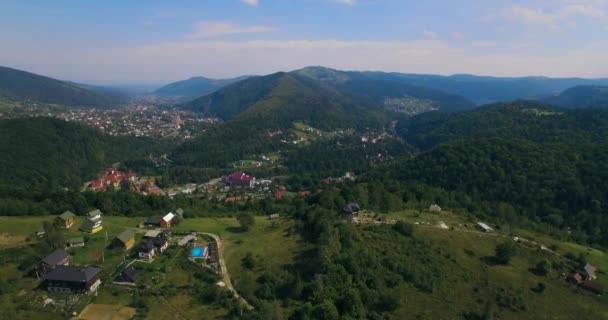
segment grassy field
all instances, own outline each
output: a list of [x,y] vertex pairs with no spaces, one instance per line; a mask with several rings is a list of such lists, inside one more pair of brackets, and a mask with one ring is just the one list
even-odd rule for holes
[[[287,220],[272,221],[262,217],[256,217],[255,225],[248,232],[241,232],[236,218],[205,218],[187,219],[180,225],[174,228],[176,233],[194,231],[215,233],[221,237],[225,248],[225,260],[233,281],[237,283],[244,272],[258,273],[290,263],[298,251],[297,236],[290,232],[291,222]],[[68,248],[75,264],[89,265],[94,264],[102,265],[104,272],[102,276],[105,283],[100,289],[97,297],[82,299],[77,305],[76,310],[80,311],[91,302],[111,305],[128,306],[134,302],[134,292],[109,284],[115,275],[114,271],[118,272],[123,268],[117,267],[125,258],[130,261],[135,253],[135,249],[126,252],[121,250],[105,249],[114,237],[126,229],[135,229],[137,244],[141,240],[144,230],[136,228],[143,218],[103,217],[104,231],[91,235],[78,230],[83,218],[78,216],[74,226],[64,232],[66,238],[84,236],[87,240],[85,248]],[[148,308],[144,319],[159,319],[174,318],[177,313],[179,318],[188,319],[202,318],[211,319],[221,318],[227,313],[226,309],[207,305],[195,304],[187,293],[177,293],[169,296],[147,295],[142,298]],[[173,247],[151,264],[135,262],[134,266],[140,271],[140,284],[146,283],[153,290],[158,290],[168,284],[179,288],[189,286],[193,280],[192,274],[179,268],[180,259],[184,258],[184,249]],[[24,299],[39,300],[47,294],[43,291],[32,290],[40,283],[18,271],[19,255],[12,255],[7,258],[2,258],[2,280],[14,282],[9,295],[0,295],[0,308],[14,311],[15,319],[25,319],[34,318],[41,312],[39,303],[31,310],[26,310],[15,302],[15,294],[22,294]],[[0,235],[5,239],[10,239],[11,246],[23,246],[37,241],[34,234],[42,225],[43,221],[52,221],[52,216],[36,217],[0,217]],[[253,253],[259,263],[254,271],[244,271],[240,260],[249,252]],[[61,314],[51,313],[50,320],[56,315],[63,319]]]

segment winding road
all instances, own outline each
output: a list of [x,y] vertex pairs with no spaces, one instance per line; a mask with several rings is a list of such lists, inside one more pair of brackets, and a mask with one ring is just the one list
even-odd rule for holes
[[212,237],[217,244],[218,255],[218,259],[222,278],[222,280],[225,284],[227,289],[231,291],[236,299],[240,301],[248,310],[252,310],[255,308],[250,304],[242,297],[241,297],[233,286],[225,263],[224,256],[223,248],[221,240],[219,236],[215,234],[204,232],[198,232],[198,234],[205,235]]

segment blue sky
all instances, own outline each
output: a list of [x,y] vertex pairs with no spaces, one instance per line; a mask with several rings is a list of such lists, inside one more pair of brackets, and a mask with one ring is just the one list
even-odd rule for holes
[[292,70],[309,65],[321,65],[341,69],[443,74],[465,73],[504,76],[542,75],[557,76],[608,77],[608,0],[529,0],[525,1],[439,0],[414,1],[402,0],[265,0],[129,1],[117,0],[91,1],[5,0],[0,3],[0,64],[68,80],[105,84],[128,83],[160,83],[201,75],[218,78]]

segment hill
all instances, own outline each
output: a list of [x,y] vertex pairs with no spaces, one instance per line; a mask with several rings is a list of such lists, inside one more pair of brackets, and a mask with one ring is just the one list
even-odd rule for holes
[[565,111],[534,102],[514,102],[516,103],[490,105],[470,112],[446,115],[436,114],[421,115],[399,124],[398,132],[409,142],[423,151],[413,158],[404,158],[377,171],[384,180],[396,179],[406,184],[417,183],[439,188],[447,193],[427,193],[426,198],[440,198],[451,206],[465,208],[470,212],[509,224],[523,224],[540,228],[570,229],[571,233],[561,233],[562,236],[597,244],[608,245],[606,216],[602,214],[608,207],[602,200],[608,191],[608,168],[604,167],[608,142],[608,111],[588,109]]
[[158,145],[151,140],[129,137],[111,137],[85,126],[52,118],[21,118],[23,119],[0,120],[0,185],[8,189],[24,189],[34,187],[70,187],[77,188],[86,180],[96,176],[99,169],[117,162],[145,156]]
[[570,88],[558,94],[544,99],[543,101],[547,103],[566,108],[608,108],[608,86],[575,86],[577,87]]
[[189,79],[168,84],[152,92],[157,95],[188,99],[191,99],[203,96],[211,93],[219,89],[228,85],[248,78],[248,76],[244,76],[240,77],[227,79],[213,79],[202,77],[193,77]]
[[476,106],[464,97],[453,94],[448,94],[440,90],[406,83],[388,78],[372,77],[362,72],[342,71],[321,67],[309,67],[291,72],[293,73],[309,77],[358,98],[393,111],[402,112],[410,115],[437,110],[447,112],[463,111],[472,109]]
[[364,73],[371,78],[388,81],[396,81],[402,83],[438,89],[448,93],[463,96],[478,104],[482,104],[523,99],[540,99],[571,87],[579,85],[608,85],[608,79],[555,78],[539,77],[497,77],[466,75],[454,75],[448,76],[415,74],[372,72]]
[[106,107],[113,104],[112,98],[104,94],[84,88],[62,81],[11,68],[4,67],[0,67],[0,98],[16,101],[24,101],[71,106],[85,106]]
[[312,79],[295,74],[285,73],[278,73],[266,76],[250,78],[228,86],[210,95],[197,99],[181,107],[212,116],[218,117],[228,122],[179,147],[173,155],[178,163],[203,165],[207,164],[220,165],[241,159],[248,155],[288,148],[278,137],[269,137],[268,132],[292,128],[296,121],[302,122],[309,126],[322,130],[331,131],[342,129],[364,130],[368,129],[382,129],[390,117],[385,111],[352,98],[332,88]]

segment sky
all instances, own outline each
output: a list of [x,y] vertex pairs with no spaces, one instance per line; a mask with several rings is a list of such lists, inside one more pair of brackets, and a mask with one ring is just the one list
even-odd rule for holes
[[199,76],[220,78],[288,71],[314,64],[344,70],[370,70],[394,72],[440,74],[470,74],[503,76],[608,77],[608,0],[424,0],[189,0],[171,1],[149,0],[130,1],[118,0],[89,1],[65,0],[1,0],[0,5],[0,65],[16,68],[60,79],[98,84],[163,83]]

